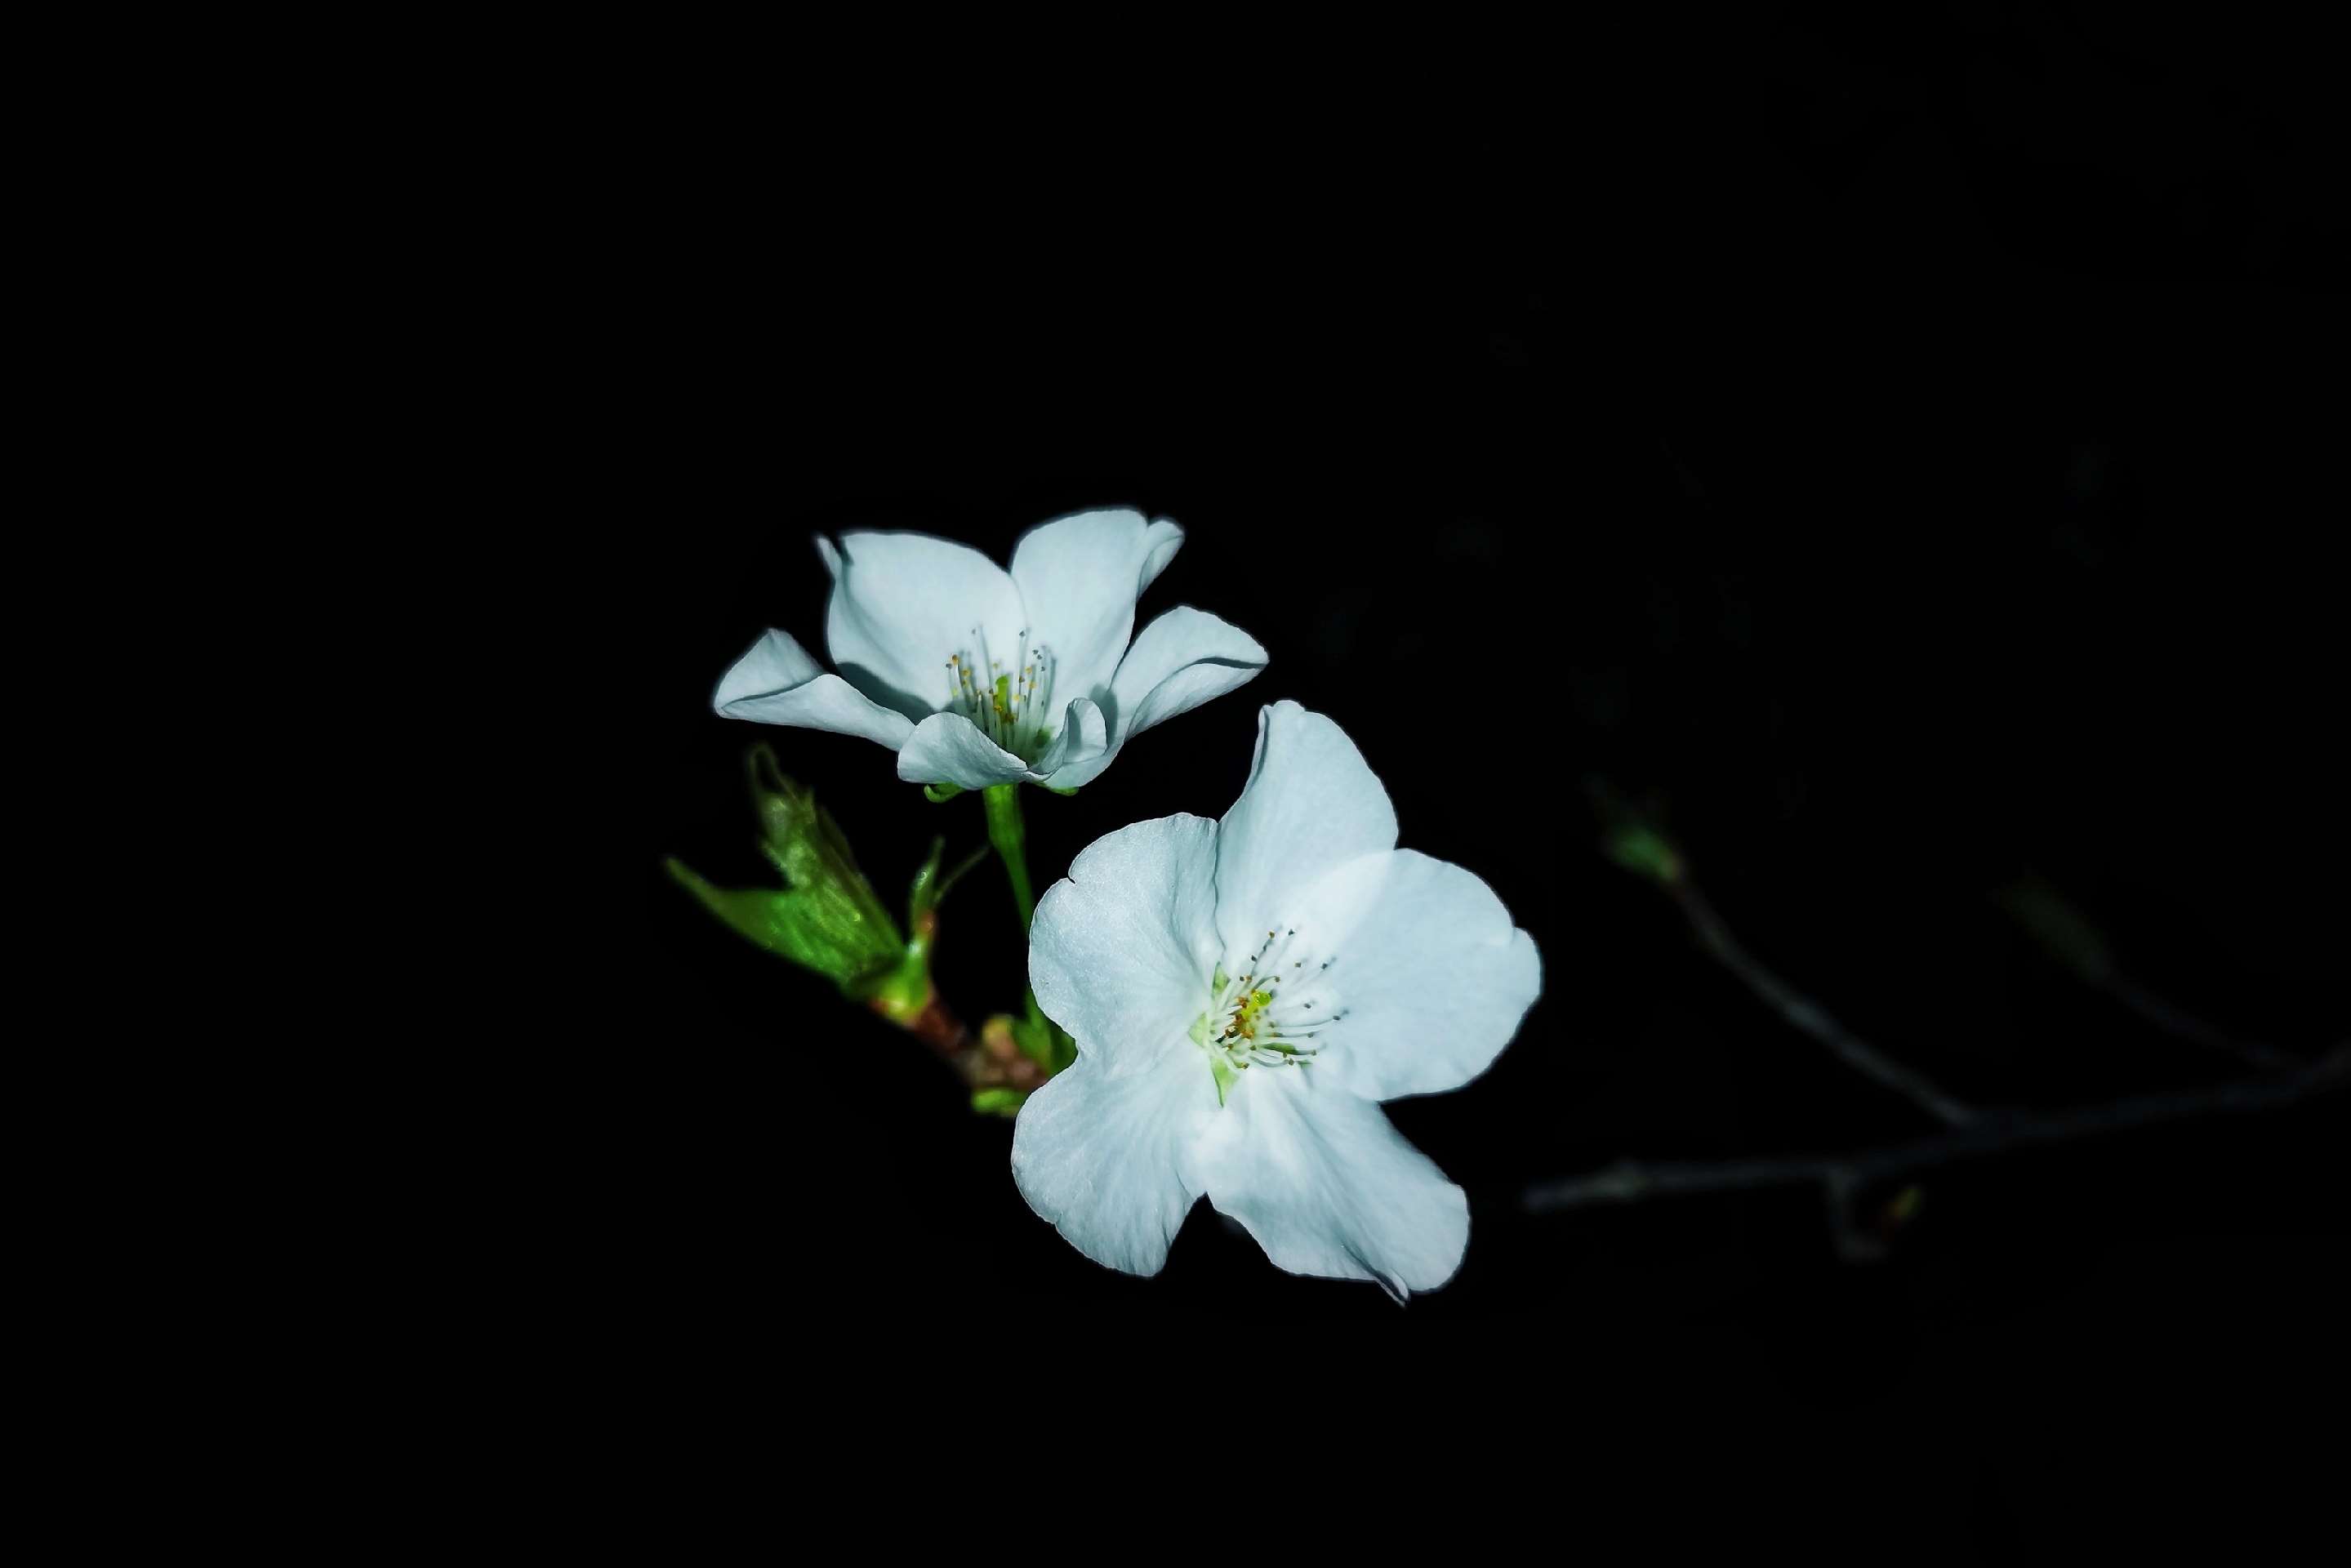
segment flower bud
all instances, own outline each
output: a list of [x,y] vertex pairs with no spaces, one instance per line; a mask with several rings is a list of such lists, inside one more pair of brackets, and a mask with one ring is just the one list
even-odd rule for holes
[[[927,945],[912,954],[895,924],[863,876],[839,826],[808,790],[779,772],[768,747],[759,746],[748,755],[751,792],[763,831],[761,849],[784,876],[786,888],[720,889],[673,858],[666,862],[671,874],[721,920],[756,945],[830,978],[852,999],[869,1000],[886,988],[916,1009],[928,995]],[[926,915],[935,899],[936,851],[915,889],[918,914]]]

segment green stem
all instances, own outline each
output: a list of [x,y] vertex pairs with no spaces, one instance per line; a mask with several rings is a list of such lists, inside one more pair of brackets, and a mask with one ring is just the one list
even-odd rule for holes
[[[984,797],[989,840],[1005,865],[1024,936],[1033,921],[1035,899],[1025,854],[1025,825],[1016,784],[987,786]],[[1032,989],[1024,984],[1023,997],[1027,1028],[1023,1046],[1048,1073],[1065,1064],[1071,1051],[1061,1032],[1045,1017]]]
[[1025,829],[1018,783],[988,786],[984,792],[988,838],[1005,865],[1024,934],[1033,920],[1034,896],[1025,855]]

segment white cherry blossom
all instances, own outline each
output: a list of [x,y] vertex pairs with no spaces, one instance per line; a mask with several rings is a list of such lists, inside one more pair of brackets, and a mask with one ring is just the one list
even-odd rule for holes
[[914,532],[852,532],[816,542],[833,580],[825,639],[838,674],[830,673],[789,633],[772,629],[725,674],[713,703],[723,716],[861,736],[897,751],[901,779],[973,789],[1025,781],[1069,790],[1093,780],[1134,735],[1244,684],[1267,664],[1266,651],[1246,633],[1196,608],[1171,608],[1134,636],[1135,601],[1181,548],[1183,529],[1130,510],[1099,510],[1066,517],[1030,529],[1016,545],[1008,572],[972,548]]
[[1375,1281],[1397,1299],[1448,1281],[1465,1253],[1469,1218],[1465,1193],[1394,1129],[1379,1102],[1455,1089],[1486,1070],[1541,991],[1537,949],[1485,883],[1462,868],[1396,847],[1397,824],[1384,789],[1337,724],[1287,701],[1262,709],[1255,762],[1242,794],[1220,822],[1186,814],[1134,823],[1091,844],[1039,904],[1030,936],[1030,980],[1039,1003],[1078,1042],[1078,1060],[1029,1098],[1016,1123],[1011,1170],[1027,1202],[1091,1259],[1133,1274],[1156,1274],[1186,1215],[1203,1194],[1290,1272]]

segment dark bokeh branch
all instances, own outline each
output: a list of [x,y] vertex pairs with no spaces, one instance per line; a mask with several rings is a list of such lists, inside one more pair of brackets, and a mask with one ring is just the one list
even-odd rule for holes
[[1915,1071],[1889,1058],[1853,1034],[1818,1005],[1791,987],[1743,948],[1698,888],[1677,867],[1677,874],[1664,881],[1667,890],[1681,908],[1702,946],[1792,1026],[1815,1039],[1848,1066],[1912,1102],[1949,1127],[1963,1127],[1974,1123],[1980,1113]]
[[1967,1128],[1899,1144],[1842,1153],[1700,1163],[1623,1161],[1589,1176],[1531,1185],[1522,1194],[1523,1207],[1537,1214],[1667,1197],[1750,1190],[1822,1183],[1831,1199],[1842,1251],[1854,1256],[1876,1255],[1876,1244],[1860,1231],[1852,1206],[1863,1189],[1927,1169],[2028,1147],[2057,1144],[2217,1114],[2254,1112],[2285,1105],[2351,1084],[2351,1041],[2315,1061],[2293,1070],[2198,1089],[2131,1097],[2074,1110],[2043,1113],[2006,1113],[1984,1116]]
[[1585,785],[1605,829],[1601,847],[1607,858],[1660,885],[1682,910],[1701,946],[1792,1026],[1820,1042],[1846,1065],[1909,1101],[1949,1127],[1964,1127],[1974,1122],[1979,1113],[1916,1071],[1901,1064],[1852,1033],[1819,1005],[1783,980],[1743,947],[1688,875],[1687,864],[1677,846],[1603,779],[1593,777]]
[[2109,974],[2095,982],[2099,988],[2151,1024],[2167,1032],[2205,1047],[2227,1052],[2252,1066],[2271,1070],[2284,1068],[2302,1060],[2293,1054],[2263,1043],[2237,1039],[2188,1013],[2121,974]]
[[1588,784],[1606,831],[1601,847],[1609,859],[1660,885],[1678,904],[1701,946],[1790,1024],[1819,1041],[1842,1061],[1937,1117],[1950,1131],[1908,1142],[1843,1153],[1694,1163],[1624,1160],[1592,1175],[1531,1185],[1521,1195],[1526,1210],[1548,1213],[1676,1196],[1821,1184],[1842,1255],[1858,1260],[1883,1257],[1888,1238],[1918,1201],[1914,1186],[1865,1214],[1864,1200],[1900,1178],[1946,1164],[2214,1114],[2255,1111],[2283,1105],[2351,1082],[2351,1040],[2342,1041],[2314,1063],[2226,1035],[2117,975],[2095,928],[2043,883],[2028,876],[1999,898],[2053,954],[2150,1022],[2266,1070],[2259,1076],[2198,1090],[2134,1096],[2063,1112],[1983,1111],[1959,1101],[1925,1077],[1862,1040],[1746,951],[1691,879],[1678,846],[1600,779]]
[[2270,1071],[2292,1067],[2304,1058],[2266,1043],[2242,1040],[2216,1027],[2147,988],[2120,971],[2105,936],[2090,918],[2043,876],[2029,871],[1995,893],[1994,899],[2053,959],[2158,1030],[2208,1049],[2223,1051],[2252,1066]]

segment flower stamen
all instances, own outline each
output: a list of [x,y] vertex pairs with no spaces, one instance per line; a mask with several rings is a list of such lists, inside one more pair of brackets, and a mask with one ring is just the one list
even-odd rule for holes
[[984,628],[970,630],[977,655],[967,649],[951,655],[946,664],[949,690],[946,711],[961,714],[994,743],[1027,762],[1034,762],[1049,746],[1055,734],[1051,696],[1055,665],[1050,649],[1041,643],[1030,647],[1028,629],[1022,628],[1010,668],[991,656]]
[[1294,927],[1275,926],[1231,975],[1221,963],[1211,977],[1209,1006],[1191,1026],[1190,1037],[1210,1054],[1221,1103],[1234,1075],[1250,1066],[1306,1067],[1328,1046],[1322,1040],[1346,1015],[1325,978],[1337,956],[1317,960]]

